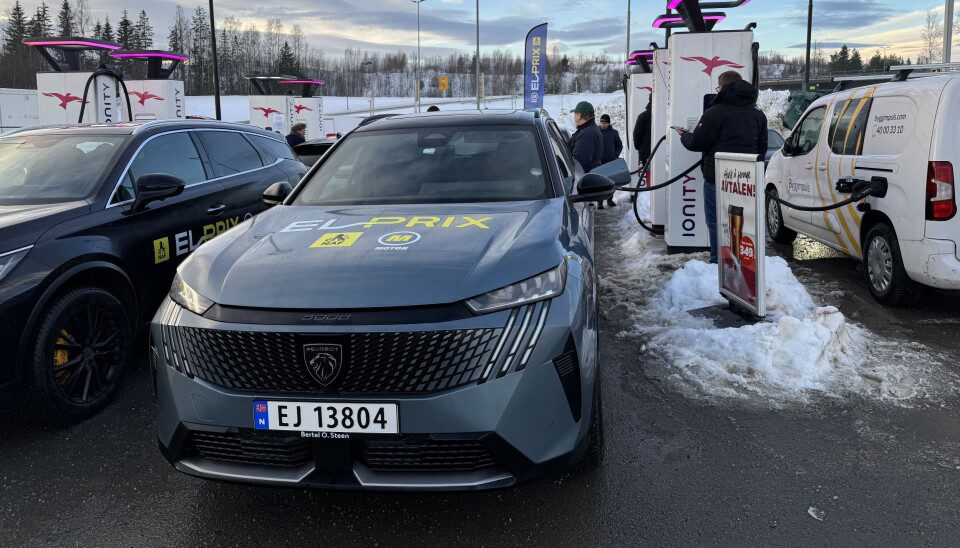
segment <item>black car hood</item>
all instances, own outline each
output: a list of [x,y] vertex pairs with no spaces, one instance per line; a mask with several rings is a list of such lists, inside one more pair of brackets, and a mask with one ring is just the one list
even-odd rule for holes
[[5,252],[35,244],[43,233],[52,227],[67,220],[89,213],[90,207],[86,200],[69,202],[49,204],[9,205],[0,205],[0,254]]
[[508,285],[558,266],[563,259],[565,232],[562,227],[565,204],[564,199],[488,204],[455,204],[325,207],[277,206],[200,247],[180,268],[184,280],[201,294],[222,305],[259,308],[335,310],[419,306],[457,302]]

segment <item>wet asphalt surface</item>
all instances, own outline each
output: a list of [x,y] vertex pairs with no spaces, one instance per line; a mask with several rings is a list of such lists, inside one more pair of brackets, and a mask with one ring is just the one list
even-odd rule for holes
[[[0,537],[6,545],[411,545],[677,545],[920,544],[955,545],[960,537],[960,396],[934,406],[894,407],[863,400],[829,400],[781,409],[689,400],[648,374],[640,357],[641,340],[613,336],[627,326],[624,319],[603,318],[601,337],[606,456],[598,471],[547,478],[534,483],[492,492],[452,494],[398,494],[303,491],[214,483],[178,474],[162,459],[154,444],[152,391],[145,362],[133,371],[114,404],[88,422],[68,427],[46,427],[21,410],[4,411],[0,434]],[[826,294],[850,318],[876,332],[923,342],[939,352],[960,354],[960,297],[933,293],[919,306],[894,312],[873,303],[853,262],[807,241],[794,247],[777,248],[815,295]],[[619,258],[611,237],[613,213],[601,212],[597,233],[600,273],[619,267]]]

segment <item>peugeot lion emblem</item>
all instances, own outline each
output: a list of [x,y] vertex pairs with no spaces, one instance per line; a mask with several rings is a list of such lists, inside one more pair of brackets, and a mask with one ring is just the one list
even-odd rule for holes
[[342,358],[342,345],[336,344],[305,344],[303,347],[304,358],[307,370],[311,377],[324,387],[328,386],[336,380],[341,370]]

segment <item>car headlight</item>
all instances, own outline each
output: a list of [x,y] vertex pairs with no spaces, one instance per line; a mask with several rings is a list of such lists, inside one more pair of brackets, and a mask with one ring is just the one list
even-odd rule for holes
[[566,260],[555,268],[517,283],[489,292],[466,301],[467,305],[476,313],[487,313],[554,298],[562,293],[564,289],[567,270]]
[[17,264],[23,260],[32,248],[34,246],[28,246],[16,250],[1,254],[0,255],[0,282],[15,268]]
[[170,292],[170,296],[173,301],[190,311],[198,315],[202,315],[215,303],[200,294],[184,282],[178,271],[175,277]]

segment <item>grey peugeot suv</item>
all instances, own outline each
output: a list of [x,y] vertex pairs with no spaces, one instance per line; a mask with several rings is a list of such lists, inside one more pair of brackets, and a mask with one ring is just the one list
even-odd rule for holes
[[612,196],[615,183],[602,175],[582,173],[555,124],[544,111],[479,112],[393,116],[366,124],[342,138],[294,189],[281,182],[264,192],[263,200],[279,204],[197,249],[180,267],[170,292],[151,325],[151,351],[158,405],[157,434],[162,453],[180,471],[205,478],[268,484],[353,489],[476,489],[506,486],[601,457],[602,431],[597,352],[597,281],[593,253],[594,203]]

